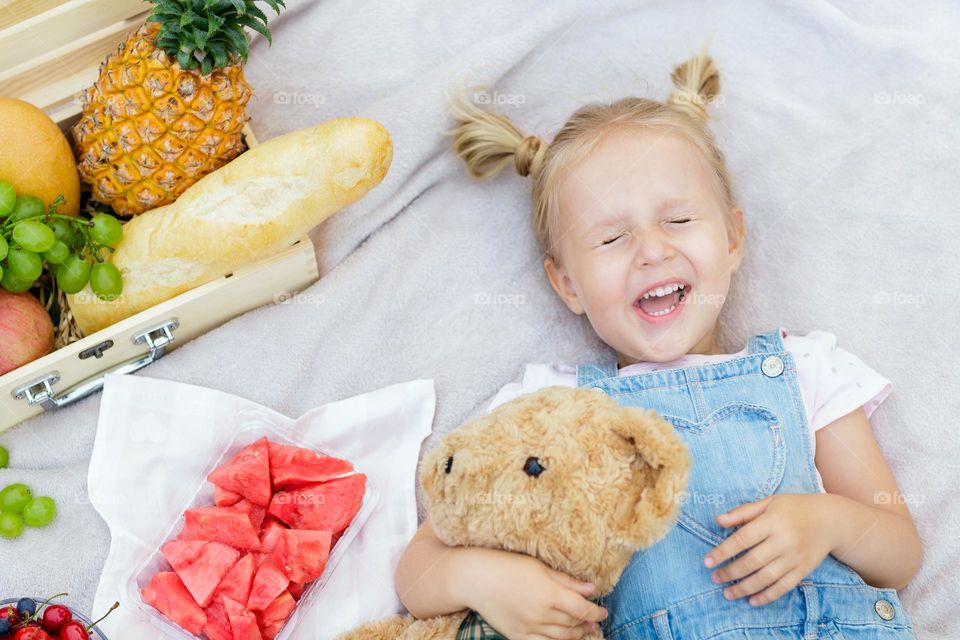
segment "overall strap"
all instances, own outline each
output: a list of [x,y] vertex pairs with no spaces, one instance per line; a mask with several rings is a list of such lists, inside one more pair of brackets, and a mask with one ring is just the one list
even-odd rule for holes
[[748,355],[780,353],[785,350],[782,338],[782,328],[779,327],[775,329],[767,332],[757,334],[749,338],[748,343]]
[[597,381],[605,378],[616,377],[618,373],[618,364],[616,360],[609,360],[599,364],[586,364],[577,366],[577,387],[586,387]]

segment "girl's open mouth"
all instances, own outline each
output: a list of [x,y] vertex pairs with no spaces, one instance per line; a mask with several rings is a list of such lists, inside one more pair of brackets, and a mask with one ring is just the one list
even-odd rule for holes
[[673,319],[682,311],[692,289],[691,285],[679,280],[652,288],[635,300],[633,305],[639,316],[650,323],[662,323]]

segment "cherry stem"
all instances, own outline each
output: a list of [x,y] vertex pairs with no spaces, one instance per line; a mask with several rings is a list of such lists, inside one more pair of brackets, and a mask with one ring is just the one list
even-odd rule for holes
[[95,626],[108,616],[109,616],[112,611],[116,609],[120,606],[119,602],[115,602],[110,608],[102,617],[95,621],[88,627],[86,629],[89,633]]

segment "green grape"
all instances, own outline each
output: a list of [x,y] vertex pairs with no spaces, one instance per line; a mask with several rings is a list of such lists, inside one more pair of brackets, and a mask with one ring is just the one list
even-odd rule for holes
[[108,214],[99,213],[93,216],[92,221],[91,235],[94,240],[99,243],[113,248],[118,243],[122,236],[122,225],[116,218]]
[[6,270],[0,269],[0,286],[12,293],[20,293],[29,290],[34,282],[31,281],[24,281],[12,275],[8,267]]
[[73,247],[77,240],[77,233],[73,224],[63,219],[55,219],[52,224],[52,226],[56,238],[71,248]]
[[4,447],[0,446],[0,469],[7,468],[9,461],[9,454],[8,450]]
[[13,211],[16,201],[16,194],[12,184],[4,181],[0,181],[0,217],[5,217]]
[[122,290],[122,278],[119,269],[111,263],[98,263],[93,265],[89,276],[91,287],[94,292],[99,298],[107,300],[112,300],[119,296]]
[[5,511],[20,514],[33,497],[32,492],[29,487],[21,483],[17,483],[6,486],[0,493],[0,511]]
[[7,512],[0,512],[0,536],[9,539],[13,539],[19,537],[23,531],[24,523],[22,518],[19,514]]
[[19,221],[14,227],[12,236],[14,241],[26,250],[37,253],[42,253],[50,249],[56,240],[53,230],[45,224],[36,220]]
[[6,256],[8,252],[9,246],[7,240],[0,234],[0,260],[3,260]]
[[56,278],[58,286],[63,292],[72,294],[79,292],[86,284],[89,278],[91,267],[90,262],[82,258],[76,254],[71,254],[61,266],[57,269]]
[[58,265],[63,263],[70,255],[70,249],[62,240],[55,240],[54,244],[45,252],[43,256],[50,265]]
[[19,280],[24,282],[29,281],[31,284],[39,278],[42,272],[42,259],[37,253],[17,247],[10,248],[7,257],[8,270],[12,276]]
[[34,527],[43,527],[49,524],[55,518],[57,511],[55,500],[47,496],[42,496],[31,500],[24,508],[22,514],[23,521],[27,526]]
[[16,200],[13,211],[9,220],[16,221],[31,217],[42,215],[45,210],[43,203],[40,199],[34,196],[26,195],[19,195]]

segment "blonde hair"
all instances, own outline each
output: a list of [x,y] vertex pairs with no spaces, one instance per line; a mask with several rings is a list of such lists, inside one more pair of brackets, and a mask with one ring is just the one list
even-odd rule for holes
[[708,118],[705,105],[720,94],[719,74],[704,45],[702,52],[675,68],[671,75],[674,88],[665,103],[639,97],[626,97],[608,104],[598,103],[586,104],[575,111],[549,144],[537,135],[524,135],[505,115],[482,109],[465,98],[462,92],[449,98],[449,107],[458,124],[452,131],[454,150],[465,161],[469,174],[482,179],[494,177],[512,158],[517,174],[533,177],[532,202],[532,227],[544,256],[559,264],[557,227],[559,182],[564,169],[586,157],[606,134],[616,129],[631,127],[666,130],[679,134],[694,144],[709,170],[717,194],[724,208],[728,234],[734,231],[731,211],[736,205],[724,157],[706,126]]

